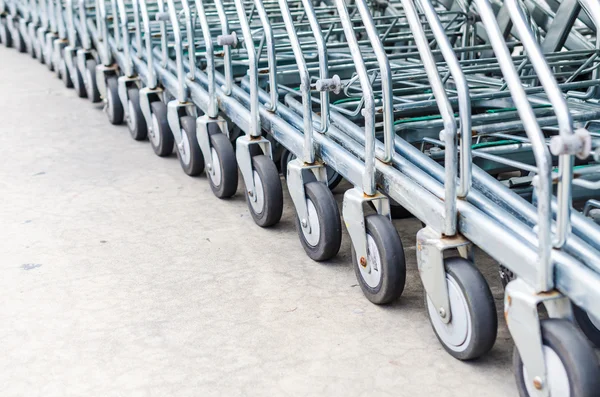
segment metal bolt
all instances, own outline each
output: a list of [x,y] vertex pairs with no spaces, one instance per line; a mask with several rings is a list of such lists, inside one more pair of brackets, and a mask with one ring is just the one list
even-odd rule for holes
[[301,222],[302,227],[306,228],[308,224],[307,220],[306,219],[302,219]]
[[444,308],[439,308],[438,312],[441,318],[445,318],[446,316],[446,312]]
[[543,383],[540,377],[538,376],[536,376],[533,381],[533,383],[534,387],[538,390],[542,390],[543,386]]
[[367,265],[367,262],[365,257],[361,257],[359,261],[360,265],[364,267],[368,266]]

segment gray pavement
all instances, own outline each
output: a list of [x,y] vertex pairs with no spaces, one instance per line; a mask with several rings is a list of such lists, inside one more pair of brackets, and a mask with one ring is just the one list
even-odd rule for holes
[[[405,292],[399,301],[387,307],[374,306],[363,297],[351,267],[349,238],[345,233],[341,253],[330,263],[315,263],[306,257],[296,235],[291,201],[286,190],[284,216],[278,226],[263,230],[254,224],[241,194],[228,201],[214,198],[205,176],[193,179],[183,174],[176,158],[156,158],[148,143],[132,141],[125,126],[111,126],[99,106],[79,98],[43,66],[26,55],[0,46],[0,373],[0,396],[13,396],[395,396],[516,396],[510,362],[513,346],[502,315],[497,343],[489,355],[475,362],[463,363],[446,354],[432,331],[423,304],[423,292],[416,269],[415,234],[421,224],[415,220],[395,221],[406,251],[409,272]],[[478,264],[490,282],[499,311],[502,307],[502,293],[495,263],[478,251]],[[341,200],[343,185],[334,192]]]

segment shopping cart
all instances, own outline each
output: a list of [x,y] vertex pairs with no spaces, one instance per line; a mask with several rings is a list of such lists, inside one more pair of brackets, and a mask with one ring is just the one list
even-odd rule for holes
[[344,193],[342,216],[352,242],[353,267],[364,295],[375,304],[390,303],[403,293],[406,271],[403,246],[391,221],[391,204],[425,224],[417,234],[417,263],[425,292],[425,306],[435,334],[449,354],[464,361],[481,357],[493,347],[497,332],[496,308],[487,282],[475,266],[474,245],[499,262],[505,285],[505,317],[515,342],[515,377],[522,396],[584,396],[597,394],[600,379],[596,357],[574,322],[596,345],[600,345],[600,225],[600,129],[597,26],[600,22],[600,4],[591,0],[509,0],[498,4],[483,0],[464,1],[398,0],[388,1],[346,0],[210,0],[124,1],[21,3],[15,0],[0,0],[0,40],[25,51],[28,37],[44,34],[53,44],[52,66],[94,99],[94,78],[110,121],[116,125],[126,120],[133,139],[149,139],[156,154],[166,157],[175,147],[182,168],[189,176],[205,172],[215,196],[223,199],[236,193],[239,167],[250,214],[259,226],[272,226],[280,220],[283,207],[282,187],[275,161],[280,162],[294,206],[300,240],[309,257],[319,261],[336,256],[341,242],[340,213],[328,187],[343,176],[353,187]]

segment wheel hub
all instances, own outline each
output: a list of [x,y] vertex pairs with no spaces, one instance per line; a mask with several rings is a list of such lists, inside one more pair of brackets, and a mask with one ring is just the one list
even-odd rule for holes
[[[367,233],[366,237],[367,241],[367,266],[359,266],[360,273],[364,281],[368,286],[372,288],[376,288],[379,284],[382,276],[381,271],[381,259],[379,251],[374,239],[371,235]],[[361,262],[361,258],[358,258],[360,264]]]
[[[307,214],[308,220],[304,219],[301,220],[302,232],[305,239],[308,244],[314,247],[319,243],[320,237],[320,230],[319,221],[316,208],[312,201],[307,198],[306,201]],[[306,229],[310,226],[309,230]]]
[[250,200],[251,205],[255,213],[259,214],[263,212],[265,203],[264,200],[264,191],[262,185],[262,181],[259,175],[256,171],[253,171],[253,175],[255,187],[253,194],[249,194]]
[[461,351],[467,348],[469,344],[471,336],[471,320],[467,303],[465,297],[457,283],[451,275],[447,274],[446,279],[447,279],[451,317],[450,323],[444,323],[441,318],[443,314],[447,317],[448,313],[441,313],[434,306],[430,298],[427,296],[427,306],[432,323],[439,337],[446,346],[455,351]]
[[[548,346],[544,345],[543,348],[544,359],[546,364],[546,386],[548,387],[551,396],[570,396],[570,387],[568,375],[565,367],[557,353],[553,349]],[[529,395],[535,395],[538,389],[536,383],[540,386],[545,386],[538,377],[531,379],[528,374],[526,369],[523,365],[523,377],[527,391]]]
[[211,180],[214,186],[220,186],[222,177],[221,173],[220,160],[218,156],[217,151],[213,148],[211,148],[211,153],[212,161],[210,165],[209,163],[210,168],[208,173]]
[[137,122],[135,110],[133,104],[132,100],[128,101],[128,107],[127,122],[128,126],[131,131],[135,131],[137,126]]
[[160,139],[161,139],[159,131],[159,123],[157,118],[155,114],[152,114],[152,126],[149,130],[148,132],[150,137],[150,140],[155,147],[158,147],[160,144]]

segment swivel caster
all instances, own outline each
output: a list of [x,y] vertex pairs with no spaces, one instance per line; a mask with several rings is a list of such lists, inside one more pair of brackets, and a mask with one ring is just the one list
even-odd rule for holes
[[174,142],[174,138],[169,126],[167,118],[167,107],[162,101],[155,101],[150,104],[152,115],[152,125],[148,132],[150,143],[156,155],[160,157],[164,157],[169,155],[173,152]]
[[128,88],[128,112],[126,117],[127,121],[127,124],[131,137],[135,140],[139,141],[147,139],[147,125],[140,106],[139,95],[139,91],[137,87]]
[[85,84],[86,94],[88,98],[91,102],[96,103],[101,101],[100,93],[97,86],[96,77],[96,68],[97,64],[94,59],[86,59]]
[[594,351],[586,339],[573,324],[566,320],[560,319],[548,319],[540,321],[542,340],[542,349],[546,366],[546,374],[547,384],[543,385],[538,379],[531,379],[527,372],[516,346],[513,353],[513,371],[515,375],[517,388],[521,397],[537,396],[539,389],[546,388],[551,396],[572,397],[588,397],[597,396],[600,389],[600,372],[597,358]]
[[[333,258],[338,252],[341,246],[342,230],[340,215],[337,203],[330,189],[323,183],[313,180],[304,185],[306,197],[306,206],[308,219],[301,219],[296,215],[296,225],[300,240],[305,251],[310,258],[316,261],[324,261]],[[306,175],[313,175],[311,171]]]
[[364,218],[366,234],[367,250],[367,257],[358,258],[353,244],[352,249],[352,258],[356,276],[362,291],[369,301],[376,304],[386,304],[398,299],[403,292],[406,278],[406,272],[405,257],[402,243],[394,226],[387,217],[379,214],[372,214]]
[[81,98],[86,98],[87,96],[87,92],[83,77],[77,65],[75,65],[73,69],[74,69],[75,75],[71,77],[76,94]]
[[110,123],[114,125],[118,125],[122,123],[124,118],[124,110],[118,94],[118,84],[116,76],[112,76],[106,79],[106,112]]
[[208,123],[211,155],[211,162],[210,167],[206,166],[210,187],[217,198],[228,198],[232,196],[236,193],[238,182],[238,177],[237,164],[234,149],[227,135],[223,134],[216,123]]
[[0,41],[4,44],[6,48],[8,48],[12,47],[12,38],[9,28],[8,30],[7,22],[5,19],[1,19],[3,20],[0,20]]
[[20,31],[19,30],[16,36],[16,40],[15,47],[19,52],[24,53],[27,51],[27,46],[25,41]]
[[65,59],[64,58],[60,60],[60,62],[59,77],[62,79],[64,84],[66,88],[73,88],[73,82],[70,75]]
[[272,160],[264,154],[260,154],[252,157],[252,169],[255,187],[255,192],[249,192],[247,188],[246,198],[251,215],[256,224],[262,227],[268,227],[278,223],[281,218],[283,210],[283,196],[280,177],[276,167]]
[[[486,281],[476,267],[469,261],[461,257],[452,257],[444,260],[450,307],[450,313],[445,313],[434,305],[426,292],[425,297],[427,312],[433,329],[438,339],[448,353],[459,360],[469,360],[478,358],[487,353],[494,345],[497,333],[497,315],[493,297]],[[441,319],[450,315],[450,321],[446,323]]]
[[180,164],[185,173],[190,176],[198,176],[204,169],[204,160],[196,136],[196,119],[191,116],[184,116],[180,118],[181,132],[181,141],[177,146],[177,152]]

